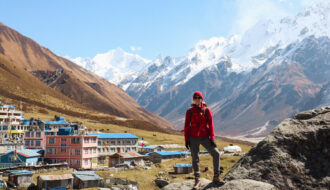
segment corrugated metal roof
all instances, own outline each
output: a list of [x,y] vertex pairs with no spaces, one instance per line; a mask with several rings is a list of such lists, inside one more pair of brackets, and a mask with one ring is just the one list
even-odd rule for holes
[[152,149],[156,148],[156,146],[143,146],[142,149]]
[[91,133],[88,135],[98,136],[99,139],[111,139],[109,138],[115,139],[128,138],[132,138],[137,139],[139,138],[135,135],[130,133]]
[[[157,151],[159,152],[154,152],[160,154],[161,156],[176,155],[182,155],[183,153],[179,151]],[[151,154],[150,152],[149,154]]]
[[69,123],[62,121],[42,121],[43,124],[50,125],[69,125]]
[[100,180],[104,179],[102,178],[98,175],[97,175],[95,171],[76,171],[72,173],[74,174],[73,175],[83,181],[99,180]]
[[132,152],[122,152],[120,153],[116,153],[113,155],[119,155],[124,158],[132,158],[140,157],[144,156],[138,153]]
[[41,177],[39,178],[45,181],[51,181],[62,180],[71,179],[73,178],[72,174],[63,174],[61,175],[42,175],[38,176]]
[[10,173],[14,175],[29,175],[33,174],[33,173],[26,170],[14,170],[10,171],[7,171]]
[[174,167],[192,167],[192,164],[184,163],[178,163],[174,164]]
[[[41,156],[40,154],[35,151],[31,149],[18,149],[17,148],[16,153],[26,157],[36,157]],[[12,152],[14,152],[15,149],[13,149],[9,151],[5,154],[8,154]]]

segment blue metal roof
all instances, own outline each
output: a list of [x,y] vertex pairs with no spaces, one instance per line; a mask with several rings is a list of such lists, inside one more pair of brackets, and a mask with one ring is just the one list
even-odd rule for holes
[[154,152],[160,154],[162,156],[175,155],[179,155],[184,154],[182,152],[178,151],[157,151],[159,152]]
[[15,106],[11,105],[8,105],[9,108],[11,108],[15,109]]
[[[16,153],[26,157],[35,157],[42,156],[34,150],[32,149],[18,149],[17,148]],[[15,149],[13,149],[9,151],[5,154],[8,154],[15,151],[13,150]]]
[[192,167],[192,164],[184,163],[178,163],[174,164],[174,167]]
[[7,171],[10,172],[11,174],[18,175],[22,175],[33,174],[33,173],[26,170],[10,170],[12,171]]
[[69,125],[69,123],[62,121],[42,121],[43,124],[50,125]]
[[143,146],[142,149],[152,149],[156,148],[156,146]]
[[115,139],[128,138],[132,138],[137,139],[139,138],[135,135],[130,133],[89,133],[89,135],[96,136],[98,136],[99,139]]

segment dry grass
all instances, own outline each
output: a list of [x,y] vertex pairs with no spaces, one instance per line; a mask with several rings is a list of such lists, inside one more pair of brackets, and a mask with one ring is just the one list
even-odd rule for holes
[[[174,172],[173,165],[176,163],[191,163],[191,157],[183,158],[163,161],[161,164],[153,165],[150,170],[146,170],[141,168],[136,170],[127,170],[117,173],[113,173],[106,171],[102,171],[96,172],[102,177],[109,178],[111,173],[114,177],[138,182],[140,189],[160,189],[152,181],[158,177],[160,172],[164,172],[163,178],[167,178],[171,183],[176,182],[181,182],[187,180],[188,177],[193,177],[193,174],[170,174]],[[201,178],[202,177],[207,179],[212,180],[213,174],[212,157],[209,155],[200,155],[200,165],[201,171],[206,167],[210,168],[207,172],[201,172]],[[237,156],[225,156],[227,155],[221,157],[221,166],[224,167],[224,172],[222,176],[229,171],[229,169],[241,158]]]

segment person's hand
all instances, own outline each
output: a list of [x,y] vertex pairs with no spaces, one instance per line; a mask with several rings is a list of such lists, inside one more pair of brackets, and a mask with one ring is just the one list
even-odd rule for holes
[[188,141],[185,142],[185,146],[189,151],[190,147],[190,142]]
[[210,140],[211,146],[216,147],[217,147],[216,142],[215,144],[214,140]]

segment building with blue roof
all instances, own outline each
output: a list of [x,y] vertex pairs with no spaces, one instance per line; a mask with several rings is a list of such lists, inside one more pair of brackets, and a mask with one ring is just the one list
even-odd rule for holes
[[12,170],[7,172],[9,172],[8,179],[8,181],[13,183],[16,187],[17,188],[27,189],[28,185],[29,187],[33,181],[33,173],[26,170]]
[[145,157],[148,157],[151,162],[156,163],[161,163],[162,159],[168,159],[179,158],[183,158],[187,156],[188,155],[183,152],[179,151],[162,151],[158,152],[151,152],[146,154]]
[[36,152],[36,151],[28,149],[16,149],[18,150],[12,149],[5,154],[1,156],[0,157],[0,165],[2,168],[6,167],[10,167],[20,165],[36,165],[40,158],[41,158],[41,154]]
[[98,144],[99,162],[101,163],[105,162],[107,156],[117,153],[122,152],[137,152],[138,150],[138,138],[136,135],[129,133],[91,133],[88,135],[97,136],[98,138]]
[[98,136],[99,139],[137,139],[139,138],[135,135],[130,133],[91,133],[88,135]]
[[192,164],[184,163],[175,163],[173,167],[174,167],[174,170],[176,174],[188,174],[192,172]]
[[158,146],[152,145],[154,146],[144,146],[140,148],[140,153],[145,154],[143,153],[155,152],[159,152],[164,150],[165,149],[164,147],[159,145]]

